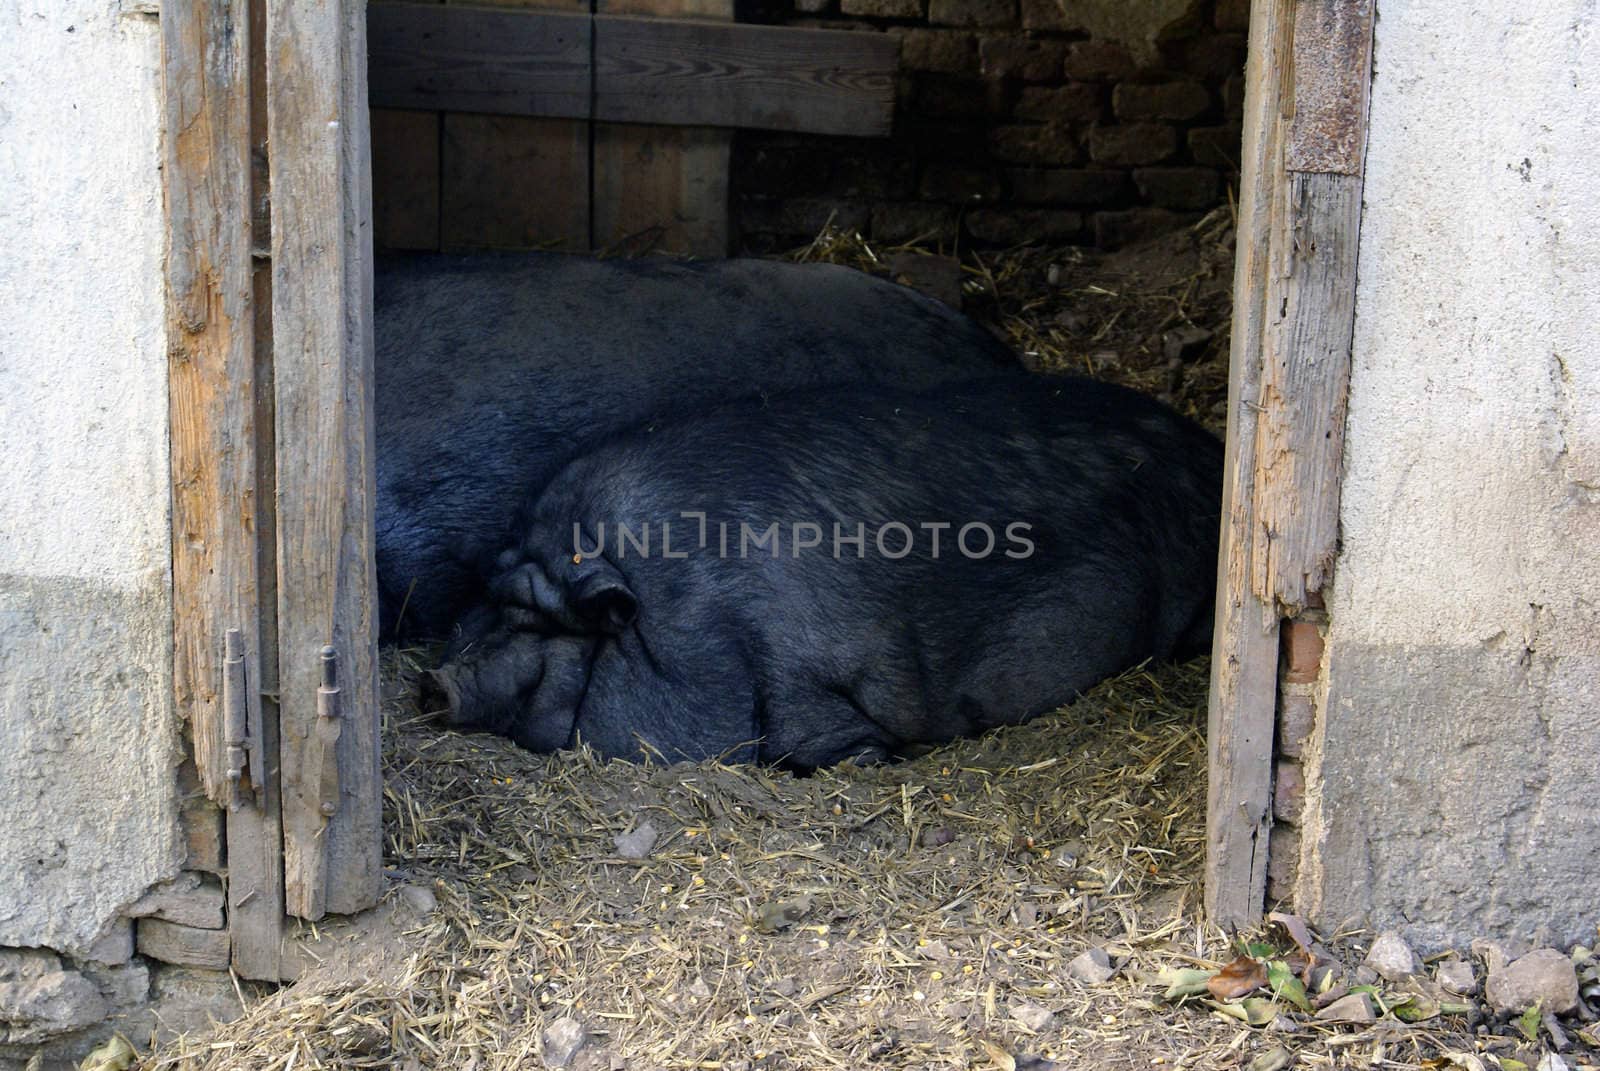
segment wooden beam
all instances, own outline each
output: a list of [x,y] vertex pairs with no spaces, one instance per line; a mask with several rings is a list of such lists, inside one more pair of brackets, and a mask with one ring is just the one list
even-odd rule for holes
[[453,111],[564,118],[588,118],[590,111],[590,24],[588,15],[398,3],[371,5],[367,16],[370,56],[370,98],[373,107]]
[[[398,3],[371,5],[368,15],[372,41],[372,106],[677,125],[753,128],[880,137],[890,132],[899,43],[889,35],[704,21]],[[591,34],[594,71],[590,78]]]
[[1290,172],[1286,201],[1288,270],[1269,287],[1270,318],[1265,330],[1255,473],[1255,510],[1252,588],[1257,598],[1289,617],[1304,609],[1309,593],[1321,591],[1331,576],[1339,535],[1339,494],[1354,324],[1356,264],[1361,208],[1360,176]]
[[629,17],[600,17],[595,20],[596,88],[594,118],[610,121],[764,129],[840,135],[887,136],[892,124],[898,40],[885,34]]
[[[271,675],[276,652],[263,647],[259,615],[258,537],[271,531],[272,483],[261,483],[261,451],[271,454],[270,431],[258,422],[261,382],[257,374],[255,283],[252,259],[253,202],[251,49],[254,28],[248,0],[168,0],[161,17],[166,137],[163,145],[167,224],[166,292],[171,436],[175,695],[178,711],[188,718],[197,769],[206,796],[227,808],[229,934],[219,939],[241,977],[277,981],[283,905],[275,744],[263,723],[261,682]],[[239,632],[238,698],[251,739],[236,798],[228,777],[228,743],[222,708],[224,636],[231,629]]]
[[[267,0],[267,101],[273,194],[272,292],[278,487],[278,608],[286,903],[290,913],[309,919],[371,907],[381,891],[381,823],[373,547],[373,397],[371,240],[364,4],[359,0]],[[337,738],[337,786],[320,755],[331,735],[319,721],[320,651],[327,644],[337,652],[343,720]]]
[[1338,543],[1341,469],[1349,383],[1372,34],[1372,0],[1297,0],[1293,31],[1293,110],[1284,151],[1288,182],[1282,270],[1271,280],[1260,392],[1261,429],[1256,461],[1256,510],[1253,584],[1257,595],[1292,617],[1330,580]]
[[1255,0],[1252,6],[1240,191],[1223,510],[1211,683],[1208,710],[1208,781],[1205,901],[1208,917],[1229,929],[1248,926],[1261,916],[1265,894],[1276,703],[1279,619],[1275,607],[1258,598],[1253,585],[1254,476],[1262,357],[1275,231],[1281,228],[1282,134],[1295,0]]

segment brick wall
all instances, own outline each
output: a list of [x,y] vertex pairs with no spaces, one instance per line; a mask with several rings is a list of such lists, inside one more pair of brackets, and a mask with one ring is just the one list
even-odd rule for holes
[[[1141,5],[1115,0],[750,0],[741,6],[740,19],[895,34],[902,43],[894,136],[876,140],[740,132],[735,143],[732,176],[734,224],[743,245],[752,252],[786,248],[813,238],[829,218],[882,243],[896,243],[920,236],[994,246],[1031,241],[1111,246],[1191,220],[1224,200],[1237,178],[1248,0],[1152,0]],[[1146,11],[1144,25],[1128,25],[1133,10]]]

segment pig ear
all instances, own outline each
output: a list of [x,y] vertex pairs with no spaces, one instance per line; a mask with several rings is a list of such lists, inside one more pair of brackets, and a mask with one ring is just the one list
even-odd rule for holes
[[585,625],[613,635],[621,632],[636,620],[638,608],[637,598],[620,575],[610,568],[582,579],[572,595],[573,612]]

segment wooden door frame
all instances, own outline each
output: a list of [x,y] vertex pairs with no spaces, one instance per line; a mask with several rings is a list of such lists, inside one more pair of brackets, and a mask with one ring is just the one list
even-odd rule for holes
[[[353,912],[374,904],[381,890],[381,819],[373,560],[373,469],[370,203],[363,4],[354,0],[166,0],[160,12],[164,93],[163,178],[166,209],[166,314],[168,339],[175,708],[188,721],[201,791],[226,813],[227,918],[233,967],[243,978],[282,978],[284,920]],[[336,692],[326,687],[322,649],[331,644],[340,671]]]
[[1350,368],[1373,33],[1373,0],[1253,0],[1249,34],[1222,525],[1208,726],[1208,782],[1205,902],[1210,919],[1233,930],[1259,921],[1265,904],[1279,690],[1280,626],[1319,602],[1337,554],[1340,480]]
[[[235,969],[248,978],[276,977],[284,912],[309,919],[369,907],[381,891],[381,822],[374,597],[371,210],[364,4],[357,0],[167,0],[162,12],[166,99],[167,295],[172,439],[175,703],[190,723],[204,792],[229,809],[229,917]],[[1254,0],[1250,27],[1217,613],[1209,713],[1206,903],[1211,919],[1231,928],[1254,923],[1264,906],[1281,622],[1296,615],[1328,581],[1337,544],[1339,473],[1349,372],[1372,35],[1372,0]],[[223,634],[240,629],[248,738],[243,762],[225,716]],[[335,648],[344,718],[332,726],[317,651]],[[337,785],[317,758],[333,730],[337,728]],[[249,205],[271,206],[269,246]],[[280,836],[287,875],[272,876]],[[281,767],[269,746],[282,731]],[[236,801],[235,782],[252,790]]]

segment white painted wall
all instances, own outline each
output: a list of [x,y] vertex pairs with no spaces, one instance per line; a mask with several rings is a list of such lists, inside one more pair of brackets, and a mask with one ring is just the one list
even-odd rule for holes
[[1600,602],[1600,17],[1595,0],[1382,0],[1379,12],[1342,511],[1343,547],[1331,596],[1326,724],[1312,761],[1312,824],[1302,852],[1301,900],[1319,919],[1401,927],[1426,946],[1491,934],[1592,942],[1600,903]]
[[158,23],[137,4],[108,0],[0,0],[0,943],[84,951],[121,908],[153,882],[174,874],[181,861],[175,800],[179,734],[171,703],[166,365],[162,299],[163,216],[159,166],[160,88]]

